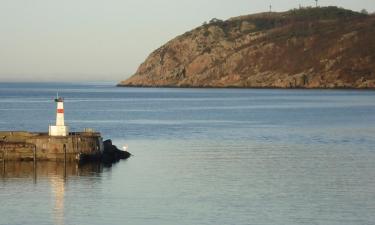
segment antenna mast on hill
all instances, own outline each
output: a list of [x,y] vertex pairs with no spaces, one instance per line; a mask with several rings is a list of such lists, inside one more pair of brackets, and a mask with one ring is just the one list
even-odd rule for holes
[[271,14],[272,10],[272,5],[269,5],[269,11]]
[[316,7],[318,7],[318,0],[315,0],[316,4]]

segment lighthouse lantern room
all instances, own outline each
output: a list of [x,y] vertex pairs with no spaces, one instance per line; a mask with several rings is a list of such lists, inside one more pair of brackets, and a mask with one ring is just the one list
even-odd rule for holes
[[57,96],[55,100],[56,104],[57,102],[56,120],[56,124],[55,126],[51,125],[49,127],[49,135],[52,136],[68,136],[69,132],[69,127],[67,126],[65,126],[64,117],[64,99],[60,97]]

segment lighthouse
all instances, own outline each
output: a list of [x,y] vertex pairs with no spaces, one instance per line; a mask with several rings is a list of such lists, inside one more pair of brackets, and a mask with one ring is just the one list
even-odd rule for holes
[[51,125],[49,127],[49,135],[52,136],[68,136],[69,132],[69,127],[67,126],[65,126],[64,117],[64,99],[60,97],[57,96],[55,100],[56,104],[57,102],[56,120],[56,124],[55,126]]

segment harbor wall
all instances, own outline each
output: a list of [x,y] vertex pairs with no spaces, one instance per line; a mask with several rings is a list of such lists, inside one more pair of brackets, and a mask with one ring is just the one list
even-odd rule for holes
[[87,158],[92,158],[99,157],[103,151],[103,141],[100,133],[94,132],[73,132],[68,134],[70,135],[63,137],[56,137],[50,136],[46,133],[41,133],[18,131],[0,131],[0,161],[26,161],[31,160],[66,161],[78,161]]

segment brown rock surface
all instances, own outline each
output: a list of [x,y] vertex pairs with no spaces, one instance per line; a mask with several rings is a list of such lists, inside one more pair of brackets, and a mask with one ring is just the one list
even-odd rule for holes
[[173,87],[249,87],[294,88],[375,88],[375,16],[362,14],[334,7],[306,8],[280,13],[264,13],[232,18],[226,21],[215,20],[175,38],[153,52],[140,66],[135,74],[127,80],[121,82],[118,86]]

